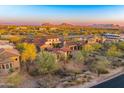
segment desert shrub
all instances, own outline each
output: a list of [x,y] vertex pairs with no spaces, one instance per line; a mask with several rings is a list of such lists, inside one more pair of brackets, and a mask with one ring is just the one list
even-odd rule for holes
[[38,70],[39,69],[35,68],[31,70],[30,69],[29,74],[32,76],[38,76],[39,74]]
[[22,79],[21,75],[17,74],[15,75],[13,75],[9,77],[8,76],[7,83],[13,84],[15,86],[19,85],[22,81]]
[[100,74],[104,74],[108,73],[108,70],[111,64],[111,62],[110,62],[106,59],[99,59],[98,61],[92,62],[91,66],[91,70],[95,71],[98,75],[99,77]]
[[15,71],[13,70],[15,69],[11,68],[9,69],[9,73],[11,73]]
[[84,57],[82,51],[77,51],[73,52],[72,56],[75,62],[83,62],[84,61]]
[[77,74],[82,73],[82,70],[83,68],[81,63],[70,62],[66,64],[65,65],[65,73],[69,73],[69,74],[72,78],[72,80],[75,80],[77,76]]

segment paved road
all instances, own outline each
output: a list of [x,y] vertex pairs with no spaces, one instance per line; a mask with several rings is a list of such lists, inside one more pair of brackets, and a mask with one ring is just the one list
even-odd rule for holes
[[108,81],[102,83],[92,87],[93,88],[124,88],[124,74],[122,75],[121,75]]

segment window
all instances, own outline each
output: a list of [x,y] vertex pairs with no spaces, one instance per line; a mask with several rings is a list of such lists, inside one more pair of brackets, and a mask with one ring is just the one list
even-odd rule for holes
[[10,63],[10,67],[12,68],[12,63]]
[[2,65],[2,68],[5,69],[5,67],[6,66]]
[[9,69],[9,65],[7,63],[6,65],[6,69]]

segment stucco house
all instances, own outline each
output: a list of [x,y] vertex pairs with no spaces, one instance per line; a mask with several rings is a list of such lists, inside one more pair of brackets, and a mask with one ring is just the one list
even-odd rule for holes
[[47,37],[35,38],[33,41],[34,43],[42,49],[51,48],[55,47],[54,46],[54,45],[61,44],[61,40],[57,37],[53,36],[45,36]]
[[19,61],[20,56],[19,52],[15,49],[2,49],[4,48],[0,49],[0,75],[5,75],[9,73],[9,72],[13,70],[13,71],[21,69],[20,68],[20,59]]

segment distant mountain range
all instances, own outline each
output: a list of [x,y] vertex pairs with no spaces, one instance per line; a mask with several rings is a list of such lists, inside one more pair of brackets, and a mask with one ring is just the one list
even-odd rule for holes
[[97,28],[120,28],[120,26],[119,25],[109,24],[91,24],[93,25],[89,25],[89,26]]
[[69,26],[74,26],[74,25],[67,23],[56,24],[56,25],[55,24],[47,23],[43,23],[42,26]]
[[51,27],[64,26],[68,26],[72,27],[77,26],[84,27],[88,27],[101,28],[120,28],[124,29],[124,26],[121,26],[113,24],[98,24],[84,25],[75,25],[68,23],[55,24],[51,23],[47,22],[49,23],[44,23],[40,25],[29,25],[15,24],[10,24],[12,23],[8,24],[4,24],[0,23],[0,25],[11,25],[24,26],[47,26]]

